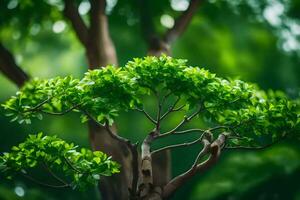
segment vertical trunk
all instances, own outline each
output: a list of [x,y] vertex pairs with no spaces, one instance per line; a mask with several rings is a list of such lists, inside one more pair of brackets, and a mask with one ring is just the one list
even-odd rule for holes
[[[121,164],[121,172],[120,174],[109,177],[102,178],[100,182],[99,187],[103,200],[127,200],[129,195],[128,189],[130,184],[132,175],[131,170],[131,155],[126,145],[115,140],[107,133],[104,127],[99,127],[96,123],[91,122],[88,124],[90,141],[91,145],[94,150],[100,150],[112,156],[112,158]],[[89,65],[89,69],[93,69],[101,67],[104,67],[109,64],[118,65],[115,47],[109,35],[108,20],[105,14],[105,1],[101,0],[90,0],[91,4],[90,27],[88,31],[89,35],[87,43],[86,54]]]
[[113,43],[110,37],[109,32],[108,21],[107,17],[105,13],[105,1],[101,0],[91,0],[91,23],[89,31],[89,37],[87,43],[87,55],[89,63],[89,68],[92,69],[106,66],[107,64],[111,64],[118,65],[116,51]]
[[101,194],[103,200],[127,200],[129,195],[128,189],[129,187],[132,175],[131,170],[131,162],[130,162],[132,158],[130,153],[126,145],[115,140],[111,138],[111,137],[106,131],[103,127],[99,127],[96,123],[90,122],[88,125],[89,129],[89,133],[91,145],[94,150],[99,150],[104,152],[112,156],[113,160],[114,160],[121,164],[121,173],[110,177],[103,177],[100,182],[99,187]]

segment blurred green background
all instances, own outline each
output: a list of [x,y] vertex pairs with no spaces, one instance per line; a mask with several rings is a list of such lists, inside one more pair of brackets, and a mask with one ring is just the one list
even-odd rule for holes
[[[238,78],[255,83],[265,89],[278,89],[284,91],[292,98],[298,98],[300,94],[300,0],[267,0],[263,1],[249,0],[211,0],[202,2],[190,25],[181,37],[172,45],[172,56],[189,60],[189,64],[204,67],[222,77]],[[69,24],[65,22],[60,12],[62,4],[61,0],[45,0],[41,1],[21,0],[0,0],[0,41],[13,52],[18,64],[33,77],[39,77],[48,78],[58,76],[72,75],[76,77],[82,77],[87,68],[84,49],[78,41]],[[263,151],[242,151],[238,152],[232,151],[225,152],[217,165],[207,172],[198,175],[176,194],[173,199],[208,200],[226,199],[231,200],[239,199],[280,200],[300,200],[300,146],[298,141],[286,141]],[[107,10],[110,26],[110,32],[116,46],[119,60],[119,65],[123,65],[132,58],[146,56],[147,47],[141,35],[139,17],[139,11],[135,0],[123,1],[119,0],[107,0],[108,5]],[[12,123],[1,113],[0,118],[0,152],[8,151],[10,147],[21,141],[30,133],[35,133],[42,131],[47,134],[57,134],[62,138],[76,143],[82,146],[89,146],[88,142],[86,125],[81,123],[78,115],[72,114],[62,117],[48,117],[41,121],[34,121],[31,126]],[[12,181],[0,180],[0,199],[6,200],[21,199],[92,199],[100,196],[93,187],[85,192],[78,192],[70,189],[56,190],[41,187],[24,180],[16,178]],[[189,1],[185,0],[153,0],[150,4],[155,25],[161,33],[174,24],[174,18],[187,8]],[[141,140],[145,134],[151,127],[141,115],[134,113],[124,113],[118,118],[117,125],[120,133],[134,141]],[[174,175],[184,171],[190,166],[197,151],[196,147],[172,152],[173,158],[172,166]],[[0,101],[3,102],[17,91],[17,87],[1,74],[0,79]],[[89,1],[79,1],[79,11],[84,18],[89,10]],[[175,118],[168,121],[166,128],[176,124]],[[182,142],[191,138],[180,138]],[[172,143],[180,139],[165,142]]]

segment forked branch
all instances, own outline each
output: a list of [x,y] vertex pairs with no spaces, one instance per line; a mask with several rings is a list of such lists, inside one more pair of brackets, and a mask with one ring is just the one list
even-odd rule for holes
[[[187,181],[192,178],[195,174],[208,169],[217,161],[220,155],[222,146],[224,145],[226,137],[224,134],[220,134],[217,139],[213,142],[211,144],[205,137],[203,140],[203,144],[204,146],[197,156],[191,168],[182,174],[178,176],[173,179],[167,184],[164,186],[163,191],[163,198],[168,198],[179,188]],[[208,154],[209,153],[210,153],[210,157],[202,163],[198,164],[199,160],[204,156]]]
[[171,130],[162,134],[161,134],[156,138],[159,138],[167,136],[173,134],[186,123],[190,121],[195,117],[203,110],[201,105],[200,108],[195,112],[188,117],[186,115],[184,118],[178,125]]
[[146,112],[144,108],[140,109],[141,108],[136,108],[134,109],[144,114],[153,124],[157,125],[157,121],[152,118],[148,112]]

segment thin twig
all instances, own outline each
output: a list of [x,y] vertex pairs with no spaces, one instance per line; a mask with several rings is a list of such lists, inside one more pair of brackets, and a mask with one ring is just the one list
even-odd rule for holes
[[157,137],[163,137],[174,133],[175,132],[182,126],[186,123],[193,119],[196,116],[202,111],[201,106],[198,110],[188,117],[185,117],[176,127],[171,130],[167,132],[162,134],[159,136]]
[[31,108],[26,109],[24,112],[24,113],[29,112],[36,111],[45,104],[50,101],[52,97],[48,97],[48,98],[39,103],[35,106]]
[[274,145],[279,143],[280,142],[284,141],[286,138],[286,136],[283,137],[269,144],[262,146],[258,146],[252,147],[254,146],[250,147],[252,146],[236,146],[232,147],[228,146],[225,146],[224,149],[229,150],[263,150]]
[[64,159],[70,168],[78,173],[84,174],[83,173],[83,172],[79,170],[71,163],[67,157],[63,156]]
[[143,113],[152,123],[156,125],[157,123],[157,121],[152,118],[144,109],[135,108],[135,110],[136,110]]
[[163,120],[166,116],[172,112],[177,111],[183,108],[185,105],[178,107],[180,108],[174,109],[177,103],[179,102],[180,98],[181,97],[178,97],[171,107],[167,110],[169,111],[167,111],[161,116],[160,120]]
[[195,129],[197,128],[193,129],[189,129],[181,131],[175,131],[174,134],[183,134],[193,132],[204,132],[208,130],[200,129]]
[[26,178],[40,185],[53,188],[61,188],[70,187],[70,186],[69,184],[59,185],[53,185],[42,182],[28,175],[22,173],[21,175]]
[[43,164],[43,165],[46,170],[58,181],[66,185],[67,184],[69,184],[65,182],[67,181],[65,181],[56,175],[49,167],[44,161]]
[[82,102],[80,103],[75,105],[64,111],[60,112],[54,112],[42,110],[38,110],[41,112],[46,114],[55,115],[63,115],[68,113],[77,108],[84,103]]
[[202,138],[203,140],[204,132],[199,138],[191,142],[189,142],[178,144],[170,145],[153,151],[152,152],[151,154],[153,155],[155,154],[163,151],[172,149],[181,147],[185,147],[193,145],[199,142],[201,142]]

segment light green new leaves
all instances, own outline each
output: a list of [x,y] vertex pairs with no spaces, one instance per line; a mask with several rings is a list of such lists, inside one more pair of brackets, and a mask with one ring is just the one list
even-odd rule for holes
[[20,173],[26,176],[30,176],[31,168],[42,167],[46,168],[46,173],[50,170],[54,172],[57,171],[64,173],[64,182],[74,189],[76,188],[83,189],[88,186],[96,184],[101,176],[110,176],[115,173],[119,173],[119,165],[102,152],[98,151],[93,152],[83,148],[78,151],[78,147],[72,143],[70,144],[54,136],[44,136],[41,132],[37,135],[29,135],[25,142],[21,143],[18,146],[14,146],[11,151],[0,156],[0,169],[8,178]]
[[4,104],[7,113],[20,122],[27,122],[34,117],[41,118],[42,113],[62,114],[72,110],[83,112],[82,121],[87,121],[89,116],[102,123],[107,121],[111,124],[120,112],[142,106],[142,98],[153,93],[168,93],[181,98],[181,102],[185,102],[188,108],[202,107],[203,112],[199,113],[209,124],[224,125],[230,128],[226,131],[234,131],[248,142],[264,136],[273,140],[286,134],[299,128],[299,116],[296,111],[295,104],[288,100],[284,94],[270,92],[266,93],[260,90],[254,85],[238,80],[221,79],[203,68],[188,66],[186,60],[176,59],[164,55],[159,57],[153,57],[137,58],[127,63],[125,67],[117,68],[112,66],[87,72],[81,81],[70,77],[45,80],[34,80],[30,82],[15,96]]
[[107,120],[112,124],[113,120],[118,114],[121,111],[126,111],[132,108],[137,105],[139,101],[136,95],[137,87],[135,80],[125,71],[112,66],[108,66],[102,69],[92,70],[86,73],[84,78],[80,81],[76,87],[83,95],[83,99],[82,99],[84,103],[81,107],[84,111],[95,117],[101,124]]
[[57,78],[46,80],[35,79],[25,84],[25,86],[19,91],[10,99],[4,104],[2,106],[8,111],[6,115],[9,116],[13,116],[12,121],[18,120],[19,123],[30,123],[30,118],[35,118],[42,119],[42,114],[46,112],[54,113],[58,113],[63,112],[78,103],[82,101],[82,95],[75,86],[78,84],[79,80],[68,77],[63,78],[57,77]]

